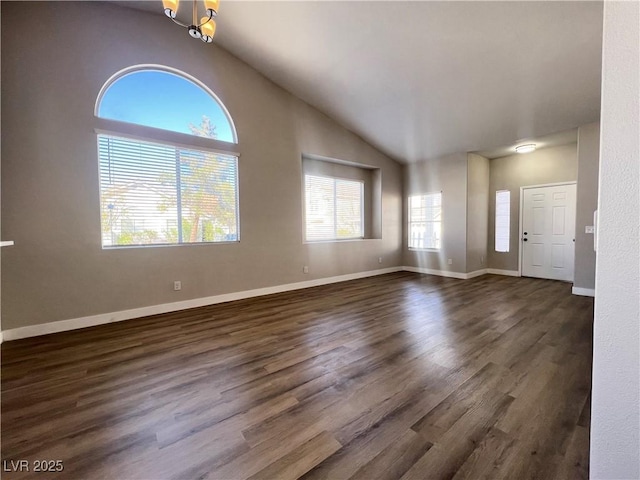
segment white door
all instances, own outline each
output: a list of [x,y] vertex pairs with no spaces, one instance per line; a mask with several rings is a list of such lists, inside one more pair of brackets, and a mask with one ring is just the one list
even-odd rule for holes
[[573,281],[574,275],[576,187],[575,183],[555,186],[523,188],[522,233],[521,237],[522,275],[525,276],[568,281]]

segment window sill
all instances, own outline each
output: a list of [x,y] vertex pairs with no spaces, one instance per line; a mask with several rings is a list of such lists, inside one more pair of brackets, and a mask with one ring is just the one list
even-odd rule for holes
[[410,251],[414,251],[421,252],[423,251],[428,252],[439,252],[442,250],[439,248],[422,248],[408,247],[409,252]]
[[311,240],[313,241],[305,240],[304,239],[303,244],[313,244],[334,243],[357,242],[363,241],[366,240],[370,240],[372,239],[361,237],[357,237],[359,238],[339,239],[317,240]]
[[152,248],[179,247],[197,246],[218,245],[224,245],[237,244],[241,242],[238,240],[236,241],[214,242],[195,242],[191,243],[169,244],[159,244],[137,245],[122,245],[106,246],[102,246],[102,250],[113,251],[124,249],[139,249]]

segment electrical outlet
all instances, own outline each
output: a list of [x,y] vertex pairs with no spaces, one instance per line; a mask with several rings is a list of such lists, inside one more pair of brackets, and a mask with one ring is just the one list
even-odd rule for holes
[[308,274],[309,272],[309,267],[307,266],[303,266],[303,272],[304,274]]
[[588,234],[593,234],[594,232],[594,226],[585,226],[585,233]]
[[381,264],[383,263],[383,257],[378,257],[378,263]]
[[174,291],[180,291],[181,289],[181,281],[174,281]]
[[453,261],[452,263],[452,259],[449,258],[447,263],[449,264],[447,265],[452,265]]

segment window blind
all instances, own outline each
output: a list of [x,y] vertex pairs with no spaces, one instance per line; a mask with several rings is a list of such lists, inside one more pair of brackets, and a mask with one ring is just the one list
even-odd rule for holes
[[314,241],[359,238],[363,238],[363,192],[364,186],[362,182],[312,175],[305,175],[306,241]]
[[197,150],[179,148],[167,145],[100,134],[98,139],[102,236],[102,247],[141,245],[238,241],[237,157]]
[[441,231],[442,197],[441,193],[433,193],[435,194],[418,195],[409,197],[409,248],[422,249],[439,249],[441,245]]
[[510,234],[510,191],[504,190],[496,191],[495,224],[495,251],[500,252],[509,252]]

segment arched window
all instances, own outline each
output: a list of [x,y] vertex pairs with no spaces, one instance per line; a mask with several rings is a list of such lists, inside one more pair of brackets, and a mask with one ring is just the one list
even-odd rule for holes
[[98,129],[98,152],[100,168],[100,198],[103,247],[229,242],[239,241],[238,208],[238,168],[237,137],[230,115],[216,96],[198,81],[184,74],[156,66],[137,67],[120,72],[108,80],[98,96],[95,112]]
[[[209,135],[217,140],[232,143],[237,143],[236,133],[227,110],[212,92],[195,80],[176,72],[151,67],[118,74],[104,86],[97,102],[96,116],[107,119],[187,134],[203,136]],[[198,131],[205,116],[215,128],[212,132]]]

